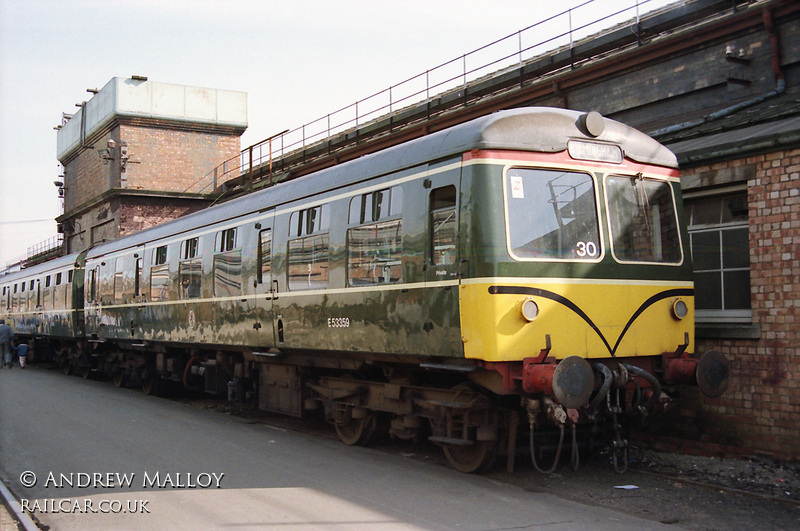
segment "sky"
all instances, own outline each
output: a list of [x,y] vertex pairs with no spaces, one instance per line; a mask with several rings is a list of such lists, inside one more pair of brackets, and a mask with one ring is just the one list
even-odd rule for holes
[[[63,113],[74,114],[77,104],[92,97],[86,89],[100,89],[113,77],[147,76],[150,81],[247,92],[248,128],[240,140],[243,148],[285,130],[294,129],[423,72],[574,7],[573,27],[620,9],[620,4],[635,5],[635,0],[572,0],[557,2],[543,0],[191,0],[0,0],[0,268],[27,253],[28,249],[56,235],[55,218],[63,212],[54,182],[61,172],[56,155],[56,128]],[[650,0],[641,13],[663,4],[667,0]],[[569,17],[561,16],[555,24],[569,25]]]

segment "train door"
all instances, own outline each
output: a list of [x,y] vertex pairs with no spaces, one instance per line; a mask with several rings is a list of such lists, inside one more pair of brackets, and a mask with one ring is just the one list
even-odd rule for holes
[[256,295],[257,299],[256,316],[256,321],[253,326],[257,333],[257,345],[261,347],[270,347],[275,346],[275,322],[274,301],[278,295],[278,281],[273,275],[272,261],[273,253],[273,217],[260,221],[258,232],[257,246]]
[[95,262],[87,262],[85,268],[87,277],[85,281],[84,308],[85,330],[86,334],[96,338],[99,331],[99,324],[100,300],[99,296],[100,270],[99,264]]
[[461,338],[459,328],[460,323],[458,306],[459,296],[458,290],[459,278],[458,227],[458,195],[459,174],[454,172],[439,176],[429,190],[428,195],[427,230],[428,238],[426,255],[424,308],[425,316],[423,327],[426,337],[425,342],[433,355],[450,357],[461,355]]
[[132,256],[131,266],[129,270],[132,274],[132,282],[131,291],[132,295],[131,302],[132,302],[130,314],[130,330],[131,338],[137,340],[143,340],[142,321],[142,315],[144,304],[146,300],[143,281],[144,247],[142,244],[136,250]]

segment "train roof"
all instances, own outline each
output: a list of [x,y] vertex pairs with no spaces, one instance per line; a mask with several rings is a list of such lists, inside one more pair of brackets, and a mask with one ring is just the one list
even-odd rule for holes
[[516,150],[543,152],[558,152],[567,150],[567,140],[579,138],[618,144],[622,147],[625,157],[641,163],[677,168],[677,158],[667,148],[638,130],[595,113],[540,107],[526,107],[517,109],[499,111],[411,141],[308,175],[278,184],[219,205],[214,206],[120,239],[98,245],[89,252],[89,256],[140,245],[164,237],[171,236],[214,223],[319,194],[371,178],[410,168],[477,149]]
[[0,276],[0,284],[12,283],[28,276],[44,274],[61,269],[69,269],[75,262],[78,254],[76,253],[71,255],[57,258],[17,271]]

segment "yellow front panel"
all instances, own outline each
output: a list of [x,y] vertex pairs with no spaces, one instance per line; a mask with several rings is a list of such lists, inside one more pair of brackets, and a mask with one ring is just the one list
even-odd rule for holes
[[[552,349],[549,356],[559,359],[574,355],[589,358],[648,356],[674,351],[684,343],[685,333],[689,334],[690,342],[687,352],[693,352],[694,316],[693,285],[689,282],[661,282],[541,279],[530,279],[523,282],[519,279],[495,278],[464,282],[460,289],[461,327],[466,357],[493,362],[514,361],[537,355],[546,347],[548,334]],[[521,306],[529,298],[539,307],[538,317],[529,322],[522,315]],[[684,300],[690,312],[680,321],[673,317],[671,308],[676,299]]]

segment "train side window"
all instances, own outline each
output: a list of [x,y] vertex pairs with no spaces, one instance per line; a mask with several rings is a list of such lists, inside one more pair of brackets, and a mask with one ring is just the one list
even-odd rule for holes
[[134,296],[137,297],[141,295],[141,288],[142,266],[142,257],[137,257],[135,261],[134,286]]
[[67,272],[67,280],[64,284],[62,288],[57,288],[61,293],[60,297],[63,301],[61,304],[61,308],[68,309],[72,307],[72,272],[71,270]]
[[238,296],[242,294],[242,251],[238,248],[237,231],[236,227],[219,231],[216,236],[215,248],[218,253],[214,255],[213,262],[214,288],[214,295],[218,297],[233,296]]
[[348,220],[348,224],[360,224],[379,221],[401,215],[403,203],[403,192],[400,186],[380,190],[366,194],[362,194],[351,199]]
[[165,245],[163,246],[159,246],[155,251],[153,255],[153,265],[159,265],[167,263],[167,246]]
[[217,233],[215,241],[215,246],[216,252],[227,252],[233,250],[237,247],[237,228],[230,228]]
[[432,265],[443,265],[454,264],[456,257],[456,235],[457,231],[456,216],[456,188],[452,185],[432,190],[430,197],[430,205],[431,257]]
[[88,272],[90,273],[88,287],[88,300],[92,302],[97,301],[98,285],[99,267],[95,267]]
[[348,281],[351,286],[400,282],[402,278],[402,240],[401,219],[348,228],[347,235],[348,263]]
[[294,237],[313,234],[328,231],[330,224],[330,206],[326,204],[321,206],[312,207],[299,211],[293,212],[290,218],[290,237]]
[[259,231],[258,267],[258,283],[271,282],[271,255],[272,233],[270,228]]
[[288,284],[290,290],[313,289],[319,289],[327,286],[329,278],[329,233],[324,233],[291,240],[288,245]]
[[191,298],[199,298],[201,294],[202,271],[201,260],[198,254],[198,237],[185,240],[182,244],[181,259],[179,266],[180,292],[180,298],[184,299]]
[[329,275],[329,244],[330,206],[326,204],[308,208],[294,213],[290,219],[290,236],[295,235],[302,237],[288,241],[288,281],[289,289],[295,290],[324,288],[328,285]]
[[155,248],[153,255],[153,265],[150,270],[150,300],[155,302],[160,301],[165,301],[169,299],[170,279],[169,266],[167,262],[168,258],[168,250],[166,245]]
[[124,301],[124,279],[123,275],[124,271],[124,257],[119,257],[115,259],[115,268],[113,282],[113,300],[115,304],[122,304]]
[[190,259],[197,257],[198,249],[198,238],[194,237],[186,240],[182,243],[181,258],[185,260]]
[[44,287],[39,286],[40,291],[40,295],[41,305],[43,311],[47,311],[51,309],[51,301],[52,301],[50,284],[51,280],[51,275],[46,275],[44,282]]

